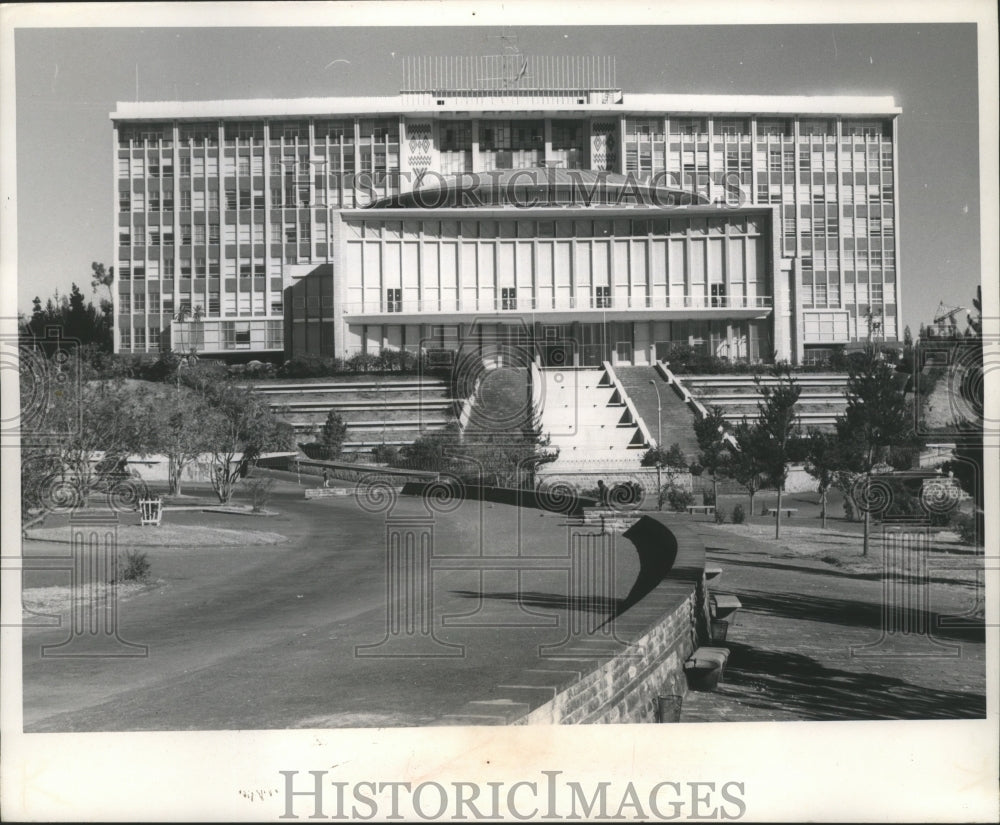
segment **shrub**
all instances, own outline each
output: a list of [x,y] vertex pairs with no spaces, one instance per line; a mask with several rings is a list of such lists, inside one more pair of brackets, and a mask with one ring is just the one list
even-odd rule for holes
[[281,377],[294,378],[307,378],[333,376],[344,371],[344,362],[338,358],[325,357],[313,354],[300,354],[284,362],[278,372]]
[[675,486],[665,486],[666,494],[666,500],[672,510],[679,512],[685,512],[687,507],[693,504],[694,498],[691,492]]
[[951,526],[957,533],[962,543],[969,545],[976,545],[979,541],[979,537],[977,536],[976,521],[975,517],[969,514],[963,513],[958,513],[953,517]]
[[703,501],[704,505],[715,506],[716,504],[716,498],[715,493],[711,490],[707,490],[702,493]]
[[372,458],[377,463],[390,464],[398,459],[399,451],[397,447],[392,445],[388,445],[383,443],[376,446],[372,451]]
[[717,508],[715,512],[715,523],[720,524],[726,523],[726,515],[724,511]]
[[330,460],[339,456],[347,433],[347,424],[339,413],[335,410],[330,410],[319,437],[318,442],[325,453],[324,458]]
[[146,582],[150,576],[151,566],[146,553],[133,550],[125,550],[119,560],[119,581]]
[[255,478],[246,482],[246,487],[250,493],[253,512],[257,513],[261,512],[268,501],[274,484],[274,480],[270,478]]
[[737,503],[732,510],[731,519],[732,523],[737,524],[742,524],[745,520],[745,512],[743,506]]
[[347,370],[353,373],[365,373],[370,372],[378,368],[378,357],[367,353],[359,353],[346,360],[345,366]]

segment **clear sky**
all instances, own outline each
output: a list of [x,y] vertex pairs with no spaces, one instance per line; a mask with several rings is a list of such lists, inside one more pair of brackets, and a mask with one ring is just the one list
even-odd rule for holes
[[[112,260],[113,185],[110,113],[118,101],[396,94],[401,83],[403,55],[500,54],[498,28],[127,28],[17,29],[15,36],[18,217],[18,308],[29,312],[32,297],[67,291],[74,280],[89,291],[90,262]],[[892,95],[904,111],[900,119],[900,268],[904,321],[914,329],[931,319],[939,301],[969,306],[980,278],[978,124],[976,28],[973,24],[893,24],[885,25],[655,26],[516,26],[511,29],[526,54],[616,55],[618,84],[625,92]]]

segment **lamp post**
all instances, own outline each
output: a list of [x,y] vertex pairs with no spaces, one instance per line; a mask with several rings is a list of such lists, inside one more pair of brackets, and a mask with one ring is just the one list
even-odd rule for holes
[[658,426],[657,449],[658,453],[656,462],[657,476],[657,497],[658,509],[662,509],[662,503],[660,497],[662,487],[661,480],[662,435],[662,407],[659,389],[655,380],[650,380],[650,384],[654,387],[657,399],[657,420]]

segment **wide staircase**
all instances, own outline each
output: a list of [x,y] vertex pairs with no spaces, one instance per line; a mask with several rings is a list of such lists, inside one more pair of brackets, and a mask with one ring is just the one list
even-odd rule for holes
[[[750,421],[757,419],[758,405],[763,399],[751,375],[676,375],[677,388],[682,392],[686,391],[706,408],[717,406],[722,408],[727,421],[735,423],[746,417]],[[802,390],[796,409],[802,427],[823,430],[832,430],[837,417],[843,414],[846,407],[845,391],[847,383],[847,375],[834,373],[795,374],[795,379]],[[766,376],[761,382],[766,385],[775,383],[776,379]]]
[[544,368],[537,372],[542,383],[540,425],[542,435],[550,437],[550,445],[560,451],[556,461],[546,466],[547,472],[626,469],[639,468],[643,453],[652,445],[647,425],[631,402],[610,365],[606,364],[601,368]]
[[[677,394],[655,367],[643,366],[615,366],[615,370],[621,383],[655,439],[662,441],[661,447],[668,448],[676,442],[689,462],[695,462],[699,450],[693,426],[695,420],[693,411]],[[659,392],[660,408],[658,416],[658,398]]]
[[352,381],[335,379],[327,381],[266,383],[255,385],[255,391],[266,396],[272,410],[293,426],[298,434],[318,433],[331,410],[336,410],[348,426],[343,451],[347,453],[368,451],[381,444],[399,446],[412,443],[428,431],[439,430],[456,419],[455,405],[446,382],[438,379],[407,377],[388,376]]

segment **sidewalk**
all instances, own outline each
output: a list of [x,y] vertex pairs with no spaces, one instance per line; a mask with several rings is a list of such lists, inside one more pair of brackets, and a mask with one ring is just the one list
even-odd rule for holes
[[[883,637],[883,581],[880,539],[873,539],[871,560],[829,562],[772,540],[749,538],[743,525],[720,528],[700,523],[696,527],[706,543],[708,561],[721,567],[724,574],[713,582],[713,592],[737,594],[743,606],[731,619],[726,644],[732,651],[721,683],[715,693],[689,692],[684,701],[680,722],[806,720],[948,719],[986,716],[985,650],[981,603],[976,606],[975,565],[984,563],[982,557],[931,551],[924,584],[900,584],[926,608],[915,617],[934,630],[931,637],[914,632]],[[966,614],[976,609],[980,620],[969,627],[939,626],[938,616]]]

